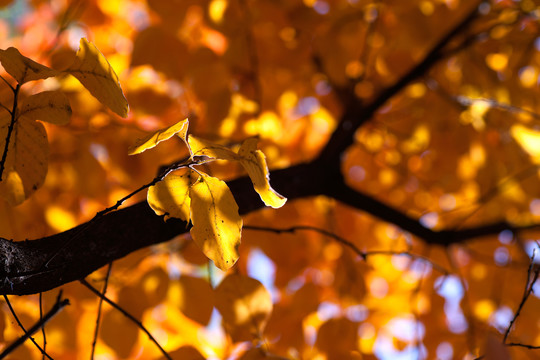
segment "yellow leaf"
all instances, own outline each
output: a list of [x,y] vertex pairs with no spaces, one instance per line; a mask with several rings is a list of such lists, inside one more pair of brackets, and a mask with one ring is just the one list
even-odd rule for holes
[[40,120],[59,125],[64,125],[69,122],[72,112],[68,99],[61,91],[45,91],[25,98],[20,107],[19,116],[23,116],[31,120]]
[[185,221],[190,221],[190,205],[191,203],[189,195],[190,180],[188,175],[184,175],[180,176],[176,175],[169,175],[155,185],[150,187],[148,190],[147,199],[149,205],[157,215],[166,215],[165,220],[169,217],[179,218]]
[[264,286],[258,281],[252,278],[236,274],[231,274],[225,278],[215,290],[215,295],[216,306],[223,318],[225,327],[235,341],[253,340],[255,338],[259,338],[265,328],[273,307],[271,296]]
[[206,325],[209,323],[214,307],[214,292],[209,282],[204,279],[190,276],[182,275],[178,280],[178,293],[177,292],[178,298],[175,303],[179,308],[182,313],[186,316],[202,325]]
[[51,69],[32,60],[20,54],[20,52],[15,48],[11,47],[5,50],[0,49],[0,61],[6,72],[10,74],[20,84],[30,81],[49,78],[60,74],[55,70]]
[[250,138],[243,142],[239,150],[238,154],[241,158],[240,161],[246,170],[252,181],[254,188],[266,205],[275,208],[280,208],[286,203],[287,199],[278,193],[270,186],[269,179],[269,172],[267,166],[265,157],[261,150],[257,150],[257,138]]
[[202,250],[204,254],[214,262],[217,267],[225,271],[233,266],[239,257],[237,249],[240,243],[242,223],[242,219],[238,213],[238,207],[233,196],[225,182],[202,173],[197,182],[190,188],[191,206],[191,219],[193,226],[191,230],[191,234],[195,242]]
[[238,155],[228,148],[224,146],[207,141],[196,137],[190,134],[188,138],[188,143],[193,157],[194,156],[206,156],[213,159],[228,160],[238,160]]
[[163,129],[157,131],[152,133],[145,137],[137,140],[135,144],[128,149],[128,154],[133,155],[141,153],[145,151],[154,147],[161,142],[169,139],[176,134],[180,137],[185,141],[188,127],[188,118],[180,121],[175,124]]
[[[22,182],[24,190],[24,197],[21,198],[18,187],[12,187],[10,188],[17,193],[7,194],[8,199],[17,200],[15,205],[20,204],[24,199],[29,197],[33,192],[43,185],[47,172],[49,151],[46,131],[42,123],[34,121],[28,121],[25,119],[20,119],[15,124],[10,140],[2,180],[10,182],[12,185],[18,183],[14,178],[7,178],[15,176],[9,171],[15,171]],[[8,129],[10,122],[10,117],[0,117],[0,153],[3,153],[7,136]]]
[[4,180],[0,184],[0,192],[1,196],[5,199],[10,206],[15,206],[21,203],[25,200],[25,196],[23,184],[21,179],[17,172],[4,170],[7,171],[7,176],[4,176]]
[[90,93],[103,104],[110,108],[114,112],[122,117],[126,117],[128,113],[128,104],[119,83],[118,77],[106,59],[94,45],[84,38],[80,39],[80,47],[76,55],[76,58],[71,66],[65,71],[75,76]]
[[511,133],[514,138],[521,146],[531,157],[534,163],[540,163],[540,131],[533,130],[526,127],[518,124],[511,127]]

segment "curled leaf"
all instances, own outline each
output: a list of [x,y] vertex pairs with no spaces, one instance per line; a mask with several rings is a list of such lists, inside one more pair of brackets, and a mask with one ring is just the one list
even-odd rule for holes
[[126,117],[128,113],[128,104],[119,83],[118,77],[111,66],[103,55],[94,45],[84,38],[80,39],[80,47],[76,55],[74,62],[65,71],[75,76],[90,93],[103,104],[110,108],[114,112],[122,117]]
[[213,159],[228,160],[238,160],[238,155],[228,148],[224,146],[207,141],[196,137],[192,135],[189,135],[188,142],[192,156],[206,156]]
[[185,221],[190,221],[190,205],[191,203],[189,195],[190,180],[188,175],[184,175],[180,176],[176,175],[168,175],[167,177],[148,189],[147,200],[149,205],[157,215],[166,215],[165,219],[172,217],[179,218]]
[[234,265],[239,256],[237,249],[240,243],[242,223],[242,219],[238,212],[238,207],[232,194],[225,182],[202,173],[199,179],[190,189],[191,205],[191,219],[193,226],[191,233],[195,243],[200,247],[205,255],[213,261],[217,267],[225,271]]
[[72,112],[68,99],[61,91],[45,91],[31,96],[25,99],[24,100],[21,105],[19,115],[31,120],[39,120],[58,125],[64,125],[69,122]]
[[55,70],[51,69],[32,60],[22,55],[16,48],[11,47],[6,50],[0,49],[0,61],[6,72],[12,76],[20,84],[30,81],[44,79],[55,76],[56,76],[60,73]]
[[137,140],[135,144],[128,149],[128,154],[133,155],[141,153],[145,151],[154,147],[161,142],[169,139],[176,134],[180,137],[185,141],[188,127],[188,118],[180,121],[175,124],[163,129],[154,132],[143,138]]
[[269,173],[264,154],[259,150],[257,150],[257,138],[250,138],[243,142],[238,152],[241,164],[243,165],[252,181],[254,188],[266,205],[275,208],[280,208],[286,203],[287,199],[278,193],[270,186],[269,179]]

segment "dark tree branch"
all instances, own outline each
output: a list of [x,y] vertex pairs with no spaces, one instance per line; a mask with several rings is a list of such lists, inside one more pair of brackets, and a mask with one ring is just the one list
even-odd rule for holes
[[45,316],[41,317],[39,321],[34,325],[30,329],[26,330],[16,315],[6,295],[4,297],[9,308],[17,322],[25,334],[22,336],[6,348],[0,354],[0,359],[4,358],[25,342],[29,337],[32,341],[45,357],[52,359],[35,341],[31,336],[37,331],[41,328],[43,328],[47,322],[51,320],[56,314],[66,306],[70,304],[68,299],[61,300],[62,291],[60,291],[55,303],[49,312]]

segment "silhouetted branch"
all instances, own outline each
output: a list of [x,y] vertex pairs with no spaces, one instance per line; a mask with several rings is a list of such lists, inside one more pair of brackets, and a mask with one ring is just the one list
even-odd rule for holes
[[[97,343],[97,340],[99,331],[99,327],[101,316],[102,311],[103,297],[100,297],[99,300],[97,317],[96,318],[96,322],[93,339],[90,359],[92,360],[94,359],[95,347]],[[107,271],[103,288],[101,293],[104,297],[105,296],[107,289],[108,283],[110,276],[112,267],[112,263],[109,263],[108,268],[107,266]]]
[[97,296],[106,302],[121,313],[127,318],[137,325],[148,337],[158,348],[164,357],[169,360],[173,360],[146,328],[143,324],[132,315],[126,311],[124,309],[101,293],[90,284],[84,279],[81,279],[79,282],[87,288]]
[[[533,269],[534,265],[534,260],[535,254],[533,249],[533,251],[527,273],[527,277],[523,294],[521,301],[516,312],[514,316],[510,322],[505,332],[503,339],[503,344],[506,344],[507,339],[513,326],[517,319],[520,315],[523,308],[526,302],[530,295],[533,291],[533,287],[540,274],[540,266]],[[513,346],[519,346],[518,344]]]
[[246,225],[245,225],[243,226],[244,230],[264,231],[278,234],[287,233],[294,233],[298,231],[313,231],[333,239],[352,250],[365,261],[370,257],[379,255],[394,256],[406,256],[414,259],[418,259],[428,263],[445,275],[449,273],[448,271],[441,266],[434,263],[428,258],[424,256],[412,253],[408,251],[383,250],[365,251],[360,250],[354,243],[338,235],[327,230],[311,226],[292,226],[288,228],[278,228]]
[[47,358],[53,360],[37,343],[32,337],[33,334],[41,328],[49,321],[63,308],[70,304],[68,299],[61,300],[62,291],[60,291],[55,303],[49,312],[44,316],[34,325],[29,329],[27,331],[20,321],[13,308],[7,296],[4,294],[4,298],[12,314],[19,326],[23,331],[25,335],[22,336],[6,348],[0,354],[0,359],[4,358],[18,347],[24,343],[29,338],[34,344],[41,352]]

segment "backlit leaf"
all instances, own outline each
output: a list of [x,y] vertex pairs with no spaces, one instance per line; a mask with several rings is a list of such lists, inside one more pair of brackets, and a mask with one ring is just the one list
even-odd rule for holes
[[65,71],[75,76],[90,93],[103,104],[110,108],[114,112],[122,117],[126,117],[128,113],[128,103],[124,96],[119,83],[118,77],[106,59],[94,45],[84,38],[80,39],[80,47],[76,55],[76,58],[72,65]]
[[273,307],[271,296],[264,286],[257,280],[237,274],[231,274],[225,278],[215,290],[216,300],[216,307],[222,316],[226,328],[235,341],[252,340],[259,337],[265,327]]
[[[35,121],[28,121],[25,119],[21,119],[15,123],[9,144],[2,181],[8,181],[8,186],[14,193],[5,195],[11,201],[15,201],[14,205],[21,203],[24,199],[29,197],[33,192],[43,185],[47,172],[49,151],[46,132],[43,124]],[[3,153],[7,136],[10,119],[9,117],[2,117],[0,120],[0,152]],[[24,191],[24,198],[20,193],[19,179],[22,183]],[[11,172],[17,172],[19,180]]]
[[163,129],[161,129],[143,138],[137,140],[135,144],[128,149],[128,154],[131,155],[138,154],[143,152],[154,147],[161,142],[169,139],[176,134],[180,137],[185,141],[187,131],[188,127],[188,118],[180,121],[175,124]]
[[241,158],[240,162],[243,165],[251,179],[255,189],[265,204],[274,208],[280,208],[286,203],[287,199],[278,193],[270,186],[269,179],[269,173],[264,154],[259,150],[257,150],[257,138],[250,138],[243,142],[239,150],[238,154]]
[[168,175],[167,177],[148,189],[147,200],[149,205],[157,215],[166,215],[165,218],[172,217],[179,218],[185,221],[190,221],[190,205],[191,203],[189,195],[190,180],[188,175]]
[[238,160],[238,155],[228,148],[224,146],[207,141],[196,137],[192,135],[189,135],[188,140],[189,146],[191,150],[193,156],[206,156],[213,159],[228,160]]
[[19,115],[31,120],[40,120],[59,125],[64,125],[69,122],[72,112],[68,99],[61,91],[45,91],[31,96],[25,99],[24,100],[21,105]]
[[531,156],[532,160],[536,163],[540,163],[540,132],[518,124],[511,127],[511,133],[514,138],[527,153]]
[[202,250],[204,254],[214,262],[217,267],[225,271],[234,265],[239,256],[237,249],[240,243],[242,223],[242,219],[238,213],[238,206],[230,190],[224,181],[218,179],[201,173],[199,180],[190,188],[191,206],[191,220],[194,226],[191,230],[191,234],[195,242]]
[[22,55],[16,48],[11,47],[5,50],[0,49],[0,61],[5,70],[20,84],[30,81],[44,79],[55,76],[59,74],[56,70],[51,69],[32,60]]

